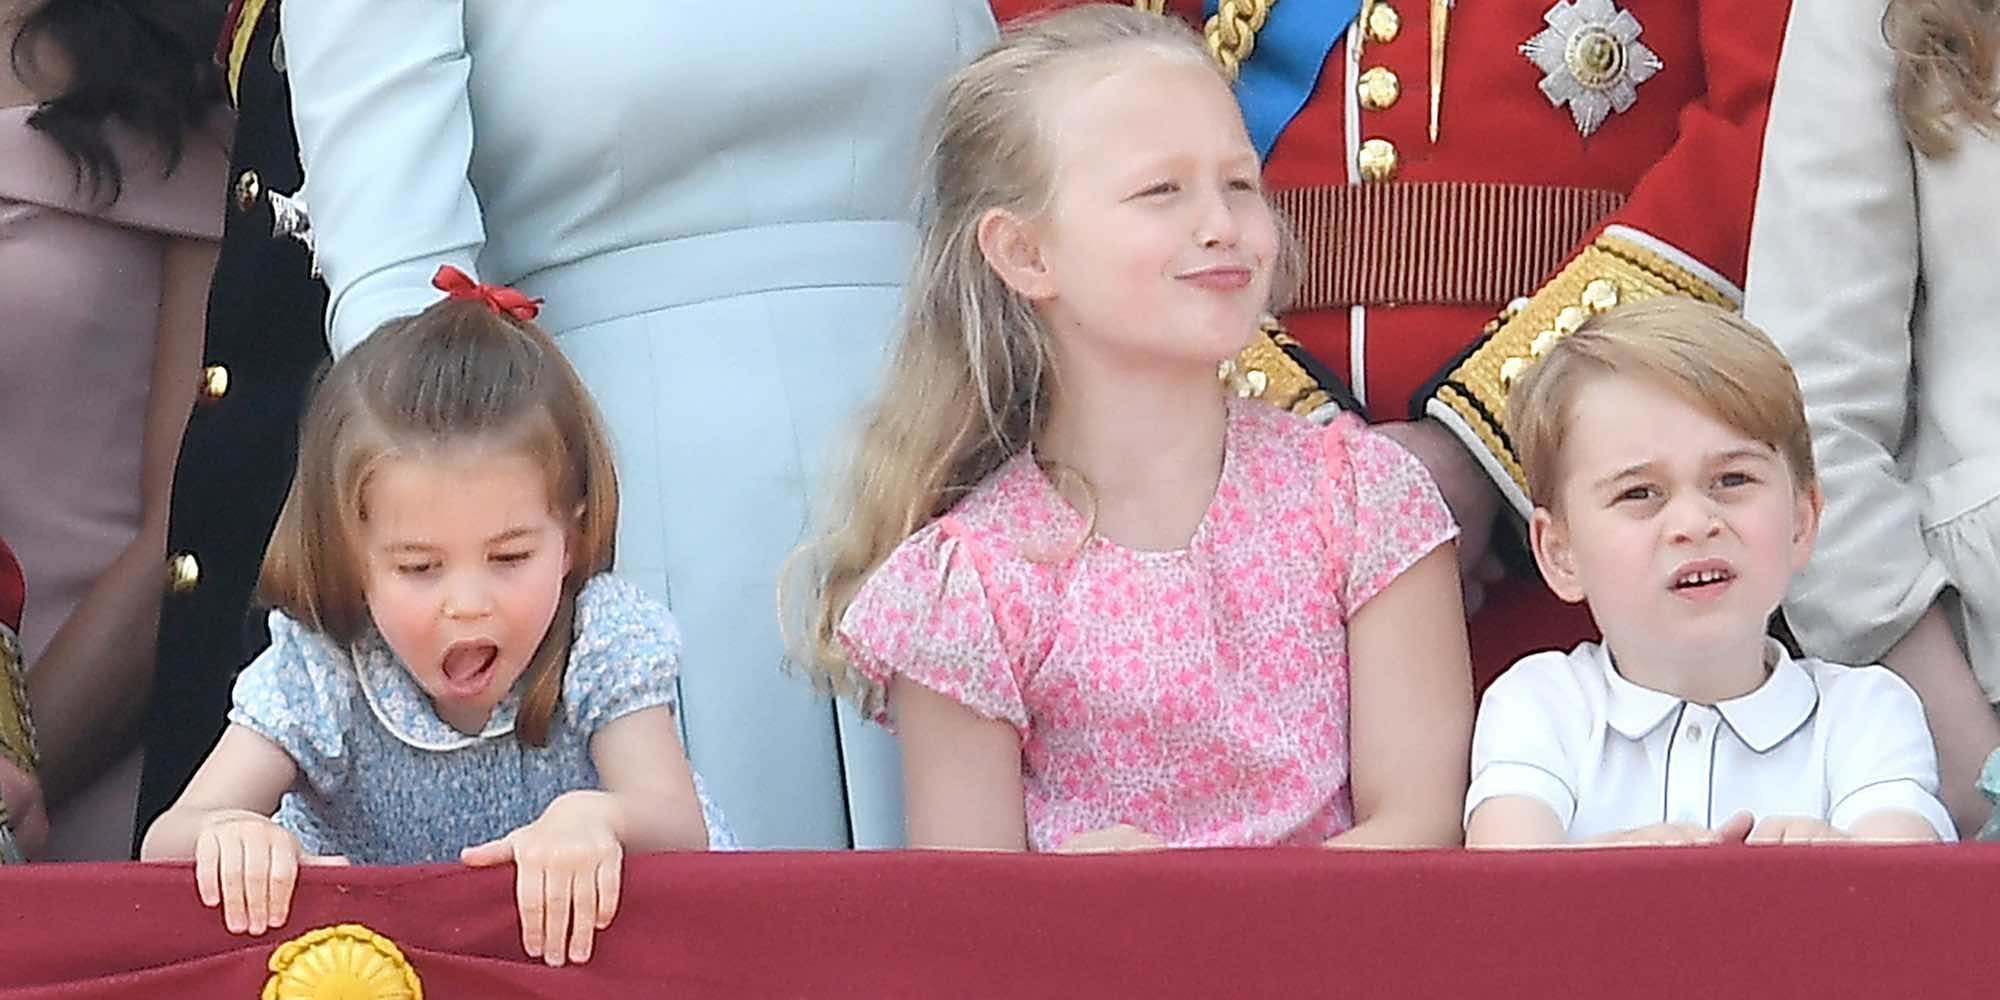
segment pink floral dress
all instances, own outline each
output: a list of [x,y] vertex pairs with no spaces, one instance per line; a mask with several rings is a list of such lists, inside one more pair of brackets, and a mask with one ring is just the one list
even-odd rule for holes
[[1024,450],[945,515],[905,540],[866,582],[843,619],[840,638],[862,673],[883,686],[897,673],[1016,728],[1021,742],[1029,846],[1045,851],[1082,832],[1127,822],[1179,846],[1314,844],[1353,825],[1349,778],[1347,617],[1419,559],[1456,535],[1455,525],[1423,467],[1401,447],[1347,419],[1324,429],[1261,402],[1230,400],[1223,471],[1214,498],[1185,550],[1132,551],[1096,535],[1077,545],[1083,522]]

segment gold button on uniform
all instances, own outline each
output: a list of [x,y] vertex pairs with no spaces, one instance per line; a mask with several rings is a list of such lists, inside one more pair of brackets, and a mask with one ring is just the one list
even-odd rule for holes
[[1400,81],[1396,74],[1386,66],[1374,66],[1362,72],[1357,81],[1358,100],[1363,109],[1373,111],[1385,110],[1395,104],[1400,95]]
[[200,569],[198,561],[192,553],[183,552],[172,555],[168,560],[167,569],[168,590],[177,595],[189,593],[199,583]]
[[1368,42],[1380,44],[1391,42],[1397,37],[1400,31],[1400,15],[1388,2],[1377,2],[1371,7],[1366,16],[1365,32]]
[[1615,307],[1620,302],[1620,294],[1614,281],[1604,278],[1590,280],[1583,290],[1581,301],[1584,308],[1587,312],[1594,314],[1603,312]]
[[1357,167],[1362,180],[1371,183],[1388,181],[1394,177],[1399,167],[1400,157],[1396,147],[1386,139],[1372,138],[1361,143],[1357,155]]
[[235,204],[239,212],[250,212],[262,195],[261,180],[255,170],[245,170],[239,175],[233,189]]
[[226,366],[218,364],[205,366],[201,373],[199,387],[199,401],[211,403],[222,399],[230,389],[230,373]]

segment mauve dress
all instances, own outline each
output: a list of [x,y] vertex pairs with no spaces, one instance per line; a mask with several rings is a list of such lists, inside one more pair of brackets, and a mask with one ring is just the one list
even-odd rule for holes
[[[19,556],[28,589],[20,636],[31,675],[42,651],[102,571],[134,538],[139,525],[142,449],[166,247],[173,238],[220,239],[228,167],[221,132],[189,136],[178,169],[163,179],[164,158],[124,135],[112,137],[123,169],[123,193],[113,205],[100,207],[76,187],[70,162],[52,141],[26,124],[34,106],[0,107],[0,468],[0,531]],[[70,859],[128,858],[138,774],[136,751],[56,814],[49,856]]]

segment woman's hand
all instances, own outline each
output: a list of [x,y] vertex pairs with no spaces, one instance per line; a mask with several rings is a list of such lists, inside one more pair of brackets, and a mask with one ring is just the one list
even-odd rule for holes
[[296,836],[267,816],[247,810],[225,809],[208,813],[196,836],[195,871],[198,894],[206,907],[221,907],[228,931],[255,936],[285,924],[301,864],[345,865],[346,858],[305,855]]
[[591,956],[596,932],[608,928],[617,910],[621,887],[623,848],[616,832],[615,799],[602,791],[575,791],[556,798],[537,820],[499,839],[464,849],[461,862],[472,867],[487,867],[512,862],[517,866],[516,892],[525,954],[541,958],[550,966],[562,966],[566,961],[587,962]]

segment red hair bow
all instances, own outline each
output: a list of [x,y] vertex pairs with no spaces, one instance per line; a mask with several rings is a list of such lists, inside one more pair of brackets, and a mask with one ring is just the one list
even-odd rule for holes
[[476,282],[454,265],[441,265],[433,279],[433,286],[446,293],[449,299],[482,301],[496,312],[523,321],[532,321],[537,317],[543,299],[530,297],[511,287]]

